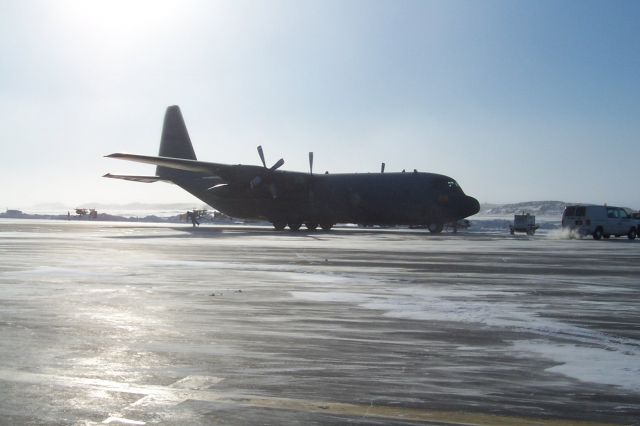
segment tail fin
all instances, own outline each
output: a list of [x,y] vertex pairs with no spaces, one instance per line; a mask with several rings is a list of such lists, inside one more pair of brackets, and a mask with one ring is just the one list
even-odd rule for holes
[[[197,159],[190,139],[179,107],[175,105],[168,107],[165,114],[160,145],[159,156],[195,160]],[[156,168],[156,175],[166,177],[186,172],[159,166]]]

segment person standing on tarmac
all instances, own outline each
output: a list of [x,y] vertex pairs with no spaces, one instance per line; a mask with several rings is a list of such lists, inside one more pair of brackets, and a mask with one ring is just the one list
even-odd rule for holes
[[192,225],[195,229],[195,227],[200,225],[199,221],[197,220],[198,216],[197,211],[196,212],[195,208],[193,212],[188,212],[187,216],[190,216],[191,218]]

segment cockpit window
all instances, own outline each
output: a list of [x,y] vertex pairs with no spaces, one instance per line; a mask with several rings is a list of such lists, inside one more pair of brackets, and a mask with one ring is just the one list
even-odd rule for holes
[[452,193],[457,193],[462,192],[462,190],[456,181],[452,179],[448,178],[449,179],[437,179],[432,182],[432,187],[441,191]]

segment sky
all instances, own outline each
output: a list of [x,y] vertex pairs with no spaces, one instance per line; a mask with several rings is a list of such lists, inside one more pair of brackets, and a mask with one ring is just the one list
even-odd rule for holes
[[414,169],[448,175],[457,180],[465,192],[488,204],[540,200],[604,203],[640,208],[640,1],[502,1],[316,0],[230,1],[80,0],[38,1],[0,0],[0,207],[25,209],[36,204],[58,202],[70,207],[90,203],[155,203],[192,202],[195,198],[173,185],[135,183],[102,178],[103,173],[154,174],[155,167],[103,158],[112,151],[157,155],[164,111],[168,105],[180,105],[198,158],[219,163],[261,164],[255,146],[263,145],[268,164],[284,157],[283,170],[308,171],[307,152],[314,151],[314,171],[347,172],[378,172],[383,161],[388,172]]

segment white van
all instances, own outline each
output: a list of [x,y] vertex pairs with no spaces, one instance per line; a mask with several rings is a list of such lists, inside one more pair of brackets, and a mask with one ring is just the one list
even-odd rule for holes
[[567,205],[563,213],[562,220],[562,227],[580,236],[592,235],[594,239],[608,238],[612,235],[618,237],[625,234],[630,239],[635,239],[637,234],[637,220],[632,218],[626,209],[612,206],[586,205]]

